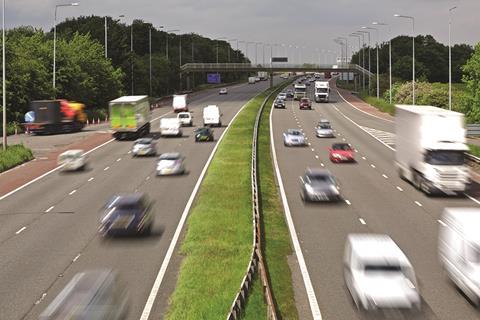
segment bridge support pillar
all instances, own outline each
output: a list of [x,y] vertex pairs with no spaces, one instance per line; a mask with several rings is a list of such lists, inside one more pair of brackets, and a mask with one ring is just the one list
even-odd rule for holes
[[273,72],[270,72],[269,75],[270,88],[273,88],[274,84],[273,86]]
[[186,76],[186,90],[189,91],[192,89],[191,86],[191,77],[189,73]]

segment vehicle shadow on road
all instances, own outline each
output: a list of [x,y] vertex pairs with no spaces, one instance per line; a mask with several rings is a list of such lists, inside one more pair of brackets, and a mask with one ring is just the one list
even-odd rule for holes
[[141,243],[156,242],[161,239],[164,233],[165,229],[163,226],[155,226],[149,234],[133,235],[120,235],[110,236],[102,238],[103,245],[114,246],[118,245],[122,245],[137,243]]

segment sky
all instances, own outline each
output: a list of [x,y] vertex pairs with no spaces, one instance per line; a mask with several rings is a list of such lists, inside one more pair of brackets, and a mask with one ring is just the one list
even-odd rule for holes
[[[129,23],[134,19],[141,19],[158,27],[163,25],[166,30],[179,29],[183,33],[196,33],[213,38],[239,39],[238,46],[245,54],[248,41],[248,55],[252,62],[268,61],[271,53],[275,56],[289,56],[289,62],[300,62],[332,63],[340,53],[340,46],[332,40],[338,37],[347,37],[349,41],[349,51],[358,50],[358,39],[348,35],[364,26],[373,27],[371,23],[375,21],[390,24],[386,27],[381,27],[379,34],[380,42],[389,39],[389,28],[393,37],[400,35],[412,35],[412,20],[392,17],[395,13],[415,17],[415,34],[431,34],[440,42],[448,44],[449,9],[458,6],[452,13],[452,44],[465,43],[472,45],[480,42],[480,0],[301,0],[128,0],[74,0],[80,4],[76,7],[62,7],[58,9],[57,21],[84,15],[93,15],[117,17],[124,14],[122,21]],[[56,4],[69,3],[69,0],[6,0],[6,28],[27,25],[49,29],[53,26],[54,8]],[[372,47],[377,40],[376,30],[370,30]],[[231,41],[232,48],[236,48],[238,41]],[[255,42],[262,44],[257,44],[257,55],[255,60]],[[275,44],[271,46],[262,43]]]

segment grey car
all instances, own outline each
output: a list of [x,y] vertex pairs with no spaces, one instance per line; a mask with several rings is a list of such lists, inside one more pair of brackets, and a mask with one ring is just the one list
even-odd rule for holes
[[157,164],[156,171],[158,176],[171,175],[179,175],[185,173],[184,158],[180,153],[165,153],[160,156]]
[[306,172],[303,177],[300,177],[301,183],[301,195],[302,199],[306,202],[329,201],[341,201],[340,187],[338,183],[334,177],[329,170],[323,169],[314,169],[309,168]]
[[320,138],[334,138],[335,136],[332,128],[330,124],[326,123],[321,123],[315,128],[316,132],[316,136]]
[[303,132],[297,129],[288,129],[284,134],[283,132],[284,140],[284,145],[287,146],[304,146],[306,145],[306,141],[305,136]]
[[274,103],[274,107],[277,108],[285,108],[286,106],[285,100],[283,99],[278,98],[276,99],[275,99]]
[[137,156],[152,156],[156,155],[156,145],[155,141],[151,138],[142,138],[137,140],[136,140],[132,148],[132,154],[134,157]]

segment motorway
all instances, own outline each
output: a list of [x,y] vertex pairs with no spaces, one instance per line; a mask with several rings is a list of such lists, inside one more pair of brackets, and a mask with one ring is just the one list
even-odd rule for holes
[[[443,273],[438,261],[437,248],[438,221],[444,207],[466,207],[479,206],[475,199],[459,198],[427,197],[399,178],[394,167],[394,123],[370,116],[355,109],[346,103],[332,90],[330,103],[314,103],[313,110],[299,110],[297,101],[288,101],[286,109],[274,109],[272,116],[273,137],[281,176],[292,218],[323,319],[425,319],[479,319],[479,312],[455,288]],[[385,233],[391,236],[405,253],[414,267],[418,279],[423,304],[421,313],[406,316],[395,312],[372,315],[357,311],[344,284],[343,275],[343,253],[346,236],[350,233]],[[340,182],[344,201],[337,203],[304,204],[300,197],[300,177],[307,167],[323,167],[330,170]],[[329,161],[327,148],[336,141],[351,143],[357,150],[357,162],[352,164],[334,164]],[[309,146],[304,148],[284,147],[282,133],[289,128],[302,128],[308,138]],[[321,118],[328,118],[336,132],[336,139],[316,138],[314,128]],[[313,100],[313,85],[307,89],[309,97]],[[296,291],[305,290],[302,282],[296,285]]]
[[[108,143],[90,154],[90,168],[85,172],[70,174],[53,173],[0,201],[0,290],[0,318],[12,320],[19,319],[36,319],[45,308],[75,274],[88,269],[107,268],[116,270],[122,280],[128,284],[130,302],[128,319],[139,319],[141,315],[180,218],[202,170],[216,143],[195,143],[192,134],[194,128],[184,128],[183,138],[158,138],[157,130],[159,123],[158,119],[152,123],[153,136],[158,139],[157,149],[159,153],[176,151],[185,156],[188,174],[176,177],[156,178],[155,173],[155,158],[133,158],[129,153],[132,143],[115,141]],[[154,228],[151,237],[136,238],[103,239],[96,233],[102,208],[110,197],[115,194],[135,191],[147,193],[155,202],[154,208],[155,218]],[[202,125],[201,108],[208,104],[217,104],[223,113],[223,123],[227,124],[247,101],[268,86],[267,81],[253,85],[243,84],[229,88],[229,95],[219,96],[218,89],[210,90],[197,95],[190,101],[190,108],[194,115],[194,125]],[[175,263],[168,268],[158,296],[153,307],[150,319],[162,318],[168,303],[168,298],[174,287],[181,257],[174,254]],[[171,116],[171,108],[162,108],[155,111],[154,117]],[[215,140],[219,138],[225,127],[214,129]]]

